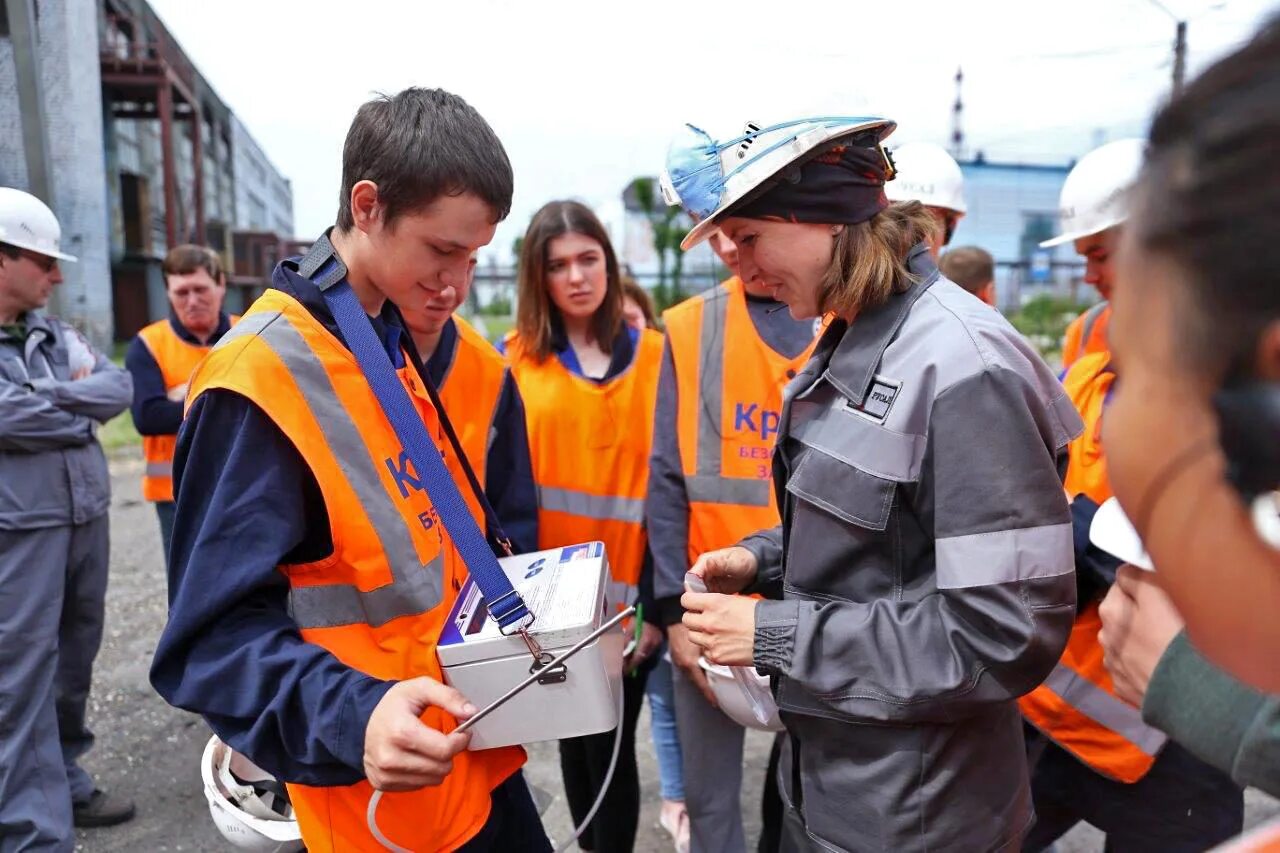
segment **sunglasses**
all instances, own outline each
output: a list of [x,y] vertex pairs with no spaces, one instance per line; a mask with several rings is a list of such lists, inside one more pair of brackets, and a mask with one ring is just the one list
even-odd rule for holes
[[20,250],[19,255],[31,261],[46,274],[52,271],[57,265],[58,259],[53,257],[26,250]]

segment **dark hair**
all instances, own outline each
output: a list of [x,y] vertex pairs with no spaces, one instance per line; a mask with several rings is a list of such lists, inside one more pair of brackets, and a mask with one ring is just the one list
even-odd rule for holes
[[1280,267],[1280,167],[1274,147],[1280,136],[1280,19],[1272,18],[1247,45],[1209,68],[1161,110],[1153,122],[1147,159],[1135,196],[1135,213],[1130,222],[1139,245],[1172,259],[1185,274],[1191,310],[1182,312],[1187,347],[1182,348],[1195,368],[1218,374],[1251,366],[1259,337],[1268,325],[1280,318],[1280,289],[1274,280]]
[[350,201],[353,186],[366,179],[376,184],[384,223],[389,224],[402,214],[425,209],[443,195],[457,196],[470,192],[484,200],[493,210],[495,221],[501,221],[509,214],[513,190],[512,168],[503,146],[488,123],[464,99],[440,89],[408,88],[393,96],[381,95],[360,107],[348,131],[343,150],[342,186],[336,226],[339,231],[348,231],[354,224]]
[[223,267],[220,257],[212,250],[206,247],[192,244],[184,244],[172,248],[167,254],[163,262],[162,268],[165,276],[178,275],[188,275],[204,269],[217,285],[225,284]]
[[977,294],[994,280],[994,260],[991,254],[985,250],[975,246],[963,246],[949,250],[940,257],[938,264],[940,272],[946,277],[971,293]]
[[617,259],[605,228],[589,208],[577,201],[553,201],[543,206],[534,216],[522,241],[518,273],[517,333],[525,350],[537,361],[542,361],[554,353],[554,335],[556,326],[562,322],[548,292],[546,277],[547,254],[551,240],[568,233],[580,234],[598,242],[602,248],[606,263],[607,288],[605,298],[593,317],[592,332],[600,347],[608,352],[622,327],[623,295]]
[[0,241],[0,253],[12,259],[18,258],[21,254],[22,250],[15,246]]
[[641,310],[648,328],[658,329],[658,321],[652,295],[630,276],[622,276],[621,282],[624,298],[629,298],[636,303]]

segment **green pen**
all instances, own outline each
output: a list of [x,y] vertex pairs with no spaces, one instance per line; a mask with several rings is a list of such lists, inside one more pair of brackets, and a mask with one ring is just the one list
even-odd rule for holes
[[[643,604],[638,602],[635,606],[634,629],[634,634],[632,651],[638,648],[642,637],[643,619]],[[634,678],[638,670],[638,666],[632,668],[628,674]]]

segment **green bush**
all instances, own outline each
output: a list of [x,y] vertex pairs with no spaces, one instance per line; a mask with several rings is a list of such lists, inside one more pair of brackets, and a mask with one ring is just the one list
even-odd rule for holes
[[1049,358],[1059,353],[1066,328],[1080,313],[1088,308],[1088,303],[1079,303],[1065,297],[1042,294],[1031,299],[1016,312],[1008,315],[1009,322],[1033,343],[1044,357]]

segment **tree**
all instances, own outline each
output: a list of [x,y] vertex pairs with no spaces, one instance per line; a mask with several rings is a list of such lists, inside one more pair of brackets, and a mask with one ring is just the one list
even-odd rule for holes
[[[632,199],[644,214],[651,227],[653,245],[658,259],[659,271],[657,284],[654,289],[655,300],[661,305],[669,305],[684,298],[680,283],[684,257],[679,245],[688,229],[688,222],[680,208],[668,206],[660,202],[656,178],[641,176],[632,180],[624,193],[624,198]],[[672,264],[672,278],[668,284],[668,262]]]

